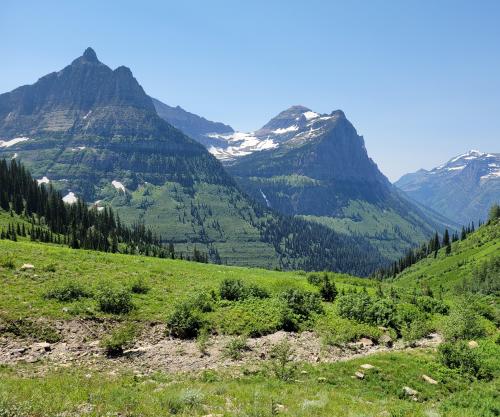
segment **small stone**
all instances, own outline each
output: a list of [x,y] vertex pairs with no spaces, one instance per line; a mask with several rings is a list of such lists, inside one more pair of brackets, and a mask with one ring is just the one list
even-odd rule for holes
[[404,386],[403,389],[404,394],[411,397],[415,397],[418,393],[419,392],[407,386]]
[[478,347],[479,346],[477,342],[473,340],[469,341],[468,344],[469,348],[474,349]]
[[90,374],[85,374],[85,378],[88,379],[89,379],[93,376]]
[[279,412],[279,411],[283,411],[285,410],[285,406],[282,404],[277,403],[276,405],[275,403],[275,410]]
[[422,376],[423,380],[429,383],[430,384],[434,385],[438,384],[438,382],[430,377],[424,374]]
[[318,377],[317,380],[319,383],[326,382],[326,378],[324,377]]
[[363,364],[359,367],[366,370],[367,370],[375,368],[376,367],[370,364]]
[[21,271],[32,270],[35,268],[34,265],[27,263],[26,263],[22,265],[20,269]]
[[365,376],[364,373],[357,371],[356,371],[354,375],[356,378],[360,379],[364,379]]
[[68,313],[69,312],[69,308],[67,307],[63,307],[62,310],[64,313]]
[[309,373],[305,370],[302,370],[301,373],[303,375],[305,375]]

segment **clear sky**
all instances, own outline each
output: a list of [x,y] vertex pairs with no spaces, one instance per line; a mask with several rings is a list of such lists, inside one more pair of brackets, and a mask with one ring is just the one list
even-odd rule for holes
[[171,105],[177,105],[210,119],[227,123],[237,130],[253,130],[260,127],[273,116],[293,104],[301,104],[321,113],[342,108],[365,140],[369,154],[390,179],[397,179],[402,174],[422,167],[431,168],[471,148],[500,153],[500,1],[423,0],[309,1],[282,0],[222,1],[147,1],[103,1],[2,0],[0,7],[0,92],[8,91],[20,85],[32,83],[45,74],[62,68],[89,46],[95,49],[100,60],[113,68],[120,65],[129,66],[147,93]]

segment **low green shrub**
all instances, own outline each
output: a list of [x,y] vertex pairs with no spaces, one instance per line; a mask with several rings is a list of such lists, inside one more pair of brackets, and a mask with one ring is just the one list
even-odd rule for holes
[[312,272],[314,273],[309,273],[307,276],[307,281],[312,285],[316,286],[320,286],[322,282],[323,278],[323,277],[321,274]]
[[270,352],[271,364],[271,368],[275,376],[279,379],[285,381],[292,380],[296,372],[296,367],[293,362],[293,349],[289,341],[285,338],[279,342],[272,347]]
[[49,299],[54,299],[61,302],[69,302],[92,296],[91,291],[87,290],[82,284],[75,281],[67,281],[59,284],[47,290],[44,295],[44,298]]
[[134,324],[128,323],[123,325],[112,331],[110,335],[101,340],[101,345],[105,350],[106,354],[111,357],[121,356],[124,350],[132,345],[137,332],[137,328]]
[[266,298],[270,296],[267,291],[253,284],[247,285],[241,280],[237,279],[224,279],[220,284],[219,288],[219,292],[221,299],[231,301],[241,301],[248,298],[252,297],[259,298]]
[[312,313],[316,313],[320,314],[324,312],[319,295],[311,292],[304,291],[297,289],[287,289],[280,294],[280,299],[293,313],[306,320]]
[[438,356],[440,363],[449,368],[458,370],[461,373],[469,375],[479,379],[489,379],[493,376],[481,357],[477,349],[471,349],[465,341],[459,341],[457,342],[446,342],[440,345],[438,349]]
[[127,288],[120,288],[112,286],[108,282],[100,285],[95,295],[95,297],[99,310],[105,313],[116,314],[126,314],[130,312],[134,309],[134,303],[133,305],[131,294]]
[[360,323],[334,315],[333,313],[330,313],[325,316],[320,318],[317,323],[316,328],[324,343],[329,346],[343,346],[348,343],[356,341],[364,337],[373,340],[377,340],[382,336],[383,332],[375,326],[364,323]]
[[197,337],[198,334],[203,325],[203,321],[198,311],[192,308],[192,306],[188,303],[184,302],[177,305],[167,320],[167,328],[171,336],[183,339],[189,339]]
[[150,287],[143,278],[137,278],[131,285],[131,292],[135,294],[146,294],[150,291]]
[[214,301],[212,296],[206,293],[202,292],[195,295],[186,302],[190,304],[193,309],[196,309],[203,313],[210,312],[214,310]]
[[460,303],[452,309],[449,316],[443,321],[442,328],[442,333],[446,341],[454,341],[464,339],[472,339],[484,336],[486,332],[479,315],[473,308],[464,301]]
[[240,360],[244,351],[248,349],[246,337],[235,337],[226,344],[224,348],[224,356],[233,360]]

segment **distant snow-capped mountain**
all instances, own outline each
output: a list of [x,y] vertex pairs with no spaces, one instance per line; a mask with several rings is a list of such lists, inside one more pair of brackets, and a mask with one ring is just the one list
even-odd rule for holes
[[303,106],[296,105],[282,112],[268,122],[268,123],[258,130],[250,133],[238,132],[224,134],[212,133],[207,135],[218,142],[212,145],[208,148],[211,153],[219,159],[226,162],[232,161],[239,157],[246,156],[259,151],[273,149],[286,142],[290,144],[306,141],[322,134],[330,123],[343,114],[341,111],[336,111],[329,114],[319,114]]
[[452,158],[447,162],[431,170],[422,169],[414,173],[407,174],[401,177],[394,185],[406,192],[412,198],[460,223],[466,223],[480,219],[484,219],[490,206],[495,202],[500,201],[500,154],[483,152],[476,150],[472,150]]

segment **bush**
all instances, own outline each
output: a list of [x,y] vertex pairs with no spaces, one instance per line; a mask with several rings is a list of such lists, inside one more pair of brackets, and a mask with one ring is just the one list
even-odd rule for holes
[[15,267],[15,265],[11,257],[2,257],[0,260],[0,266],[7,269],[14,269]]
[[389,327],[397,328],[396,306],[392,300],[384,298],[373,299],[365,292],[353,293],[342,295],[338,300],[338,312],[341,317],[355,320],[359,322]]
[[46,291],[43,298],[50,299],[55,299],[62,302],[68,302],[78,300],[81,298],[89,297],[91,296],[91,292],[85,289],[80,283],[73,281],[68,281]]
[[445,366],[451,369],[455,369],[464,374],[468,374],[479,379],[488,379],[492,376],[490,371],[484,363],[477,350],[469,348],[466,341],[458,341],[460,342],[453,343],[449,342],[441,344],[438,349],[439,361]]
[[145,294],[149,292],[150,288],[147,284],[143,278],[138,278],[132,283],[131,288],[131,292],[135,294]]
[[293,350],[291,345],[287,339],[283,339],[272,347],[270,354],[272,370],[276,377],[284,381],[287,381],[292,379],[295,373],[295,367],[293,364]]
[[417,296],[414,303],[421,311],[428,313],[432,313],[447,314],[450,308],[442,301],[429,296]]
[[453,309],[451,311],[450,315],[444,320],[442,332],[446,341],[454,341],[462,339],[472,339],[484,336],[485,334],[485,330],[480,317],[471,307],[464,302],[462,302]]
[[180,303],[174,310],[167,320],[167,327],[171,336],[183,339],[195,338],[198,334],[203,325],[203,321],[197,311],[195,311],[189,303]]
[[188,304],[190,304],[192,308],[204,313],[213,311],[214,310],[213,301],[212,297],[206,293],[199,293],[188,300]]
[[320,286],[322,282],[323,279],[321,275],[317,273],[309,273],[307,277],[307,281],[312,285],[316,286]]
[[244,351],[248,349],[246,337],[237,337],[229,341],[224,348],[224,356],[229,358],[233,360],[240,360]]
[[209,314],[209,318],[215,330],[220,334],[239,335],[243,335],[253,337],[257,337],[276,332],[277,331],[283,329],[283,311],[285,308],[282,302],[276,298],[259,299],[255,298],[251,298],[235,303],[227,303],[227,305]]
[[245,285],[242,280],[234,279],[224,279],[221,283],[219,288],[219,292],[221,299],[232,301],[240,301],[246,299],[250,297],[261,298],[266,298],[270,295],[263,289],[253,284],[249,285]]
[[124,350],[132,345],[137,332],[136,326],[132,324],[125,324],[113,331],[109,336],[105,338],[101,341],[101,346],[105,349],[107,356],[114,357],[122,355]]
[[126,314],[134,309],[130,292],[125,288],[116,288],[108,284],[102,284],[98,290],[96,295],[96,299],[99,310],[105,313],[118,314]]
[[296,289],[288,289],[280,294],[280,298],[291,311],[302,319],[307,319],[311,313],[316,313],[320,314],[324,312],[320,298],[317,294]]

